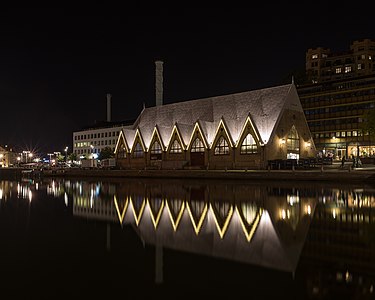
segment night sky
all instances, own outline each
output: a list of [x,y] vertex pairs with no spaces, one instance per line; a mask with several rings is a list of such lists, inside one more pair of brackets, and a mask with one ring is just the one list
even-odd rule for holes
[[228,6],[216,7],[185,7],[183,1],[177,6],[168,5],[157,7],[92,7],[83,9],[21,8],[2,8],[0,15],[0,97],[1,101],[0,136],[0,145],[8,144],[23,150],[31,150],[41,152],[62,151],[66,145],[72,150],[72,132],[106,119],[106,93],[112,94],[112,121],[131,120],[136,118],[144,105],[149,108],[155,104],[155,60],[164,60],[164,104],[169,103],[246,91],[285,83],[293,72],[304,67],[306,50],[311,47],[323,46],[335,51],[347,50],[354,39],[375,38],[375,19],[373,11],[360,4],[341,2],[338,9],[323,3],[309,2],[309,6],[275,5],[264,1],[264,5],[253,6],[252,2],[247,3],[248,7]]

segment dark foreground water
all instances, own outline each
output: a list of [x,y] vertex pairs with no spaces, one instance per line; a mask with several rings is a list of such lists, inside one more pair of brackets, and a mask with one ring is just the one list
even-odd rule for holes
[[111,181],[87,180],[25,180],[18,181],[0,181],[0,299],[106,298],[143,299],[154,297],[173,299],[199,299],[204,298],[251,299],[374,299],[375,290],[375,187],[367,185],[350,186],[337,184],[220,181],[138,180]]

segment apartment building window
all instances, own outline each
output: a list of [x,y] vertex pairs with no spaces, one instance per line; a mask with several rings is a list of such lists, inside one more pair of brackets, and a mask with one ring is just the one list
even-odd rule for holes
[[312,59],[317,59],[318,58],[318,54],[313,54],[312,57]]
[[345,69],[345,73],[348,73],[352,71],[352,70],[351,66],[346,66]]
[[363,59],[365,59],[365,55],[363,53],[361,56],[361,59],[365,60]]
[[336,68],[335,71],[336,75],[337,74],[341,73],[341,68]]

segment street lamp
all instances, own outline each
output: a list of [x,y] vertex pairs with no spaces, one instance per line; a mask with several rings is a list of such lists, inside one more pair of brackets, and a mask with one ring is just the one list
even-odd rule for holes
[[68,146],[66,146],[64,150],[65,152],[65,162],[67,162],[67,156]]

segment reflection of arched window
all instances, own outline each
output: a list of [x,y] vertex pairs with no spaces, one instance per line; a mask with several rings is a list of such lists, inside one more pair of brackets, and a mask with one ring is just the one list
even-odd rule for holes
[[134,149],[133,156],[137,158],[142,157],[144,156],[144,152],[142,147],[140,143],[138,141]]
[[126,149],[124,145],[122,145],[119,149],[117,155],[118,158],[126,158],[127,156]]
[[150,151],[152,155],[153,154],[161,154],[162,152],[161,146],[159,142],[156,139],[152,146]]
[[249,133],[244,139],[241,145],[241,148],[240,153],[242,154],[246,154],[257,153],[258,151],[257,145],[252,135]]
[[298,153],[299,151],[299,137],[296,128],[293,126],[288,135],[287,144],[287,148],[288,152]]
[[215,149],[214,155],[225,155],[229,154],[229,148],[227,140],[222,136],[221,136],[216,144]]
[[182,152],[182,148],[180,144],[177,140],[178,139],[175,139],[172,144],[170,149],[170,153],[180,153]]
[[191,149],[191,152],[204,152],[205,150],[205,149],[204,145],[202,141],[198,136],[193,142]]

